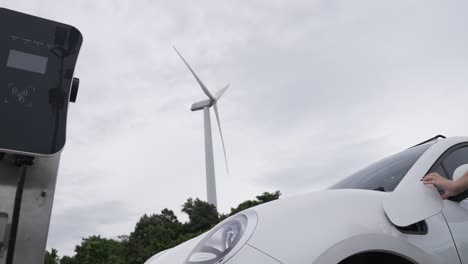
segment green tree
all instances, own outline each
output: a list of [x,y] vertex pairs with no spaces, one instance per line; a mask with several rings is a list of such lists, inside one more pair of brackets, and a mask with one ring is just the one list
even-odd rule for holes
[[132,264],[138,264],[143,263],[151,256],[161,251],[174,246],[174,243],[183,232],[183,226],[178,220],[173,211],[167,209],[163,209],[160,214],[147,215],[143,215],[137,223],[135,229],[124,243],[126,259],[125,263]]
[[59,264],[59,260],[58,253],[56,249],[52,248],[51,251],[52,252],[46,251],[44,259],[44,264]]
[[63,256],[60,261],[60,264],[78,264],[74,258],[75,257]]
[[120,252],[122,252],[122,243],[116,240],[103,238],[99,236],[91,236],[91,237],[83,239],[82,243],[75,248],[76,255],[74,256],[74,260],[79,264],[117,264],[124,263]]
[[186,213],[189,217],[189,223],[186,223],[187,231],[191,233],[195,233],[209,229],[218,223],[219,223],[219,215],[217,210],[215,206],[206,202],[202,201],[198,198],[194,200],[190,197],[184,204],[182,208],[182,212]]
[[280,195],[281,197],[281,192],[279,191],[272,192],[274,193],[264,192],[262,195],[256,196],[256,200],[249,200],[245,201],[240,204],[235,208],[231,208],[231,212],[230,215],[231,216],[239,212],[252,207],[255,206],[268,202],[279,199]]

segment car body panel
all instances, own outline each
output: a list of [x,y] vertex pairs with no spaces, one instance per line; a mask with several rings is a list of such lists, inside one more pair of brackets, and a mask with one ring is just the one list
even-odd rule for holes
[[261,264],[280,264],[282,263],[278,261],[248,244],[246,244],[235,256],[226,262],[228,264],[246,264],[250,263]]
[[428,172],[437,159],[448,149],[454,145],[468,141],[468,137],[453,137],[438,141],[426,151],[422,155],[415,163],[392,193],[385,198],[383,203],[386,214],[393,223],[398,226],[407,226],[413,224],[437,214],[441,212],[444,205],[437,190],[432,186],[426,186],[420,181]]
[[386,217],[382,207],[382,201],[388,193],[364,190],[353,190],[329,190],[316,192],[305,195],[283,199],[252,208],[258,213],[258,223],[257,228],[248,243],[283,263],[293,264],[312,263],[337,263],[346,257],[365,251],[387,251],[402,255],[419,263],[435,264],[440,263],[459,263],[458,255],[446,223],[441,213],[426,220],[430,231],[425,235],[410,235],[401,233]]
[[[371,251],[386,252],[401,256],[415,263],[434,264],[450,263],[455,264],[460,264],[459,257],[453,240],[444,217],[441,213],[426,219],[428,227],[428,233],[424,235],[411,235],[400,232],[390,221],[386,216],[382,206],[382,201],[389,193],[365,190],[345,189],[337,189],[314,192],[304,195],[282,199],[251,208],[258,214],[258,222],[254,233],[245,246],[232,258],[224,263],[229,264],[246,263],[271,264],[275,263],[294,264],[331,263],[335,264],[348,257],[359,253]],[[148,260],[145,264],[157,264],[168,263],[183,264],[192,250],[205,234],[188,241]]]
[[443,210],[443,213],[448,224],[451,232],[459,253],[462,263],[468,263],[468,202],[466,199],[460,203],[446,200],[444,202],[445,206]]

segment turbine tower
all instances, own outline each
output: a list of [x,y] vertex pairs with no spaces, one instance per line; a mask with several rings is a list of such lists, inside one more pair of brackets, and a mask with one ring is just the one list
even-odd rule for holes
[[217,208],[217,203],[216,184],[214,162],[212,138],[212,133],[210,115],[210,107],[213,106],[218,126],[222,144],[226,166],[227,173],[229,174],[226,152],[218,111],[217,103],[222,96],[229,87],[229,85],[227,85],[219,91],[213,96],[194,71],[177,49],[173,47],[175,51],[183,61],[193,75],[208,99],[192,104],[191,111],[203,110],[204,114],[204,127],[205,149],[206,176],[207,196],[207,202],[216,206]]

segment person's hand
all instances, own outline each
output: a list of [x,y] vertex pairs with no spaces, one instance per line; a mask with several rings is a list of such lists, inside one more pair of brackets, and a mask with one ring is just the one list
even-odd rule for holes
[[435,172],[434,172],[427,175],[423,178],[423,183],[426,184],[432,184],[440,187],[444,189],[446,191],[441,195],[443,199],[446,199],[450,197],[455,196],[461,193],[456,183],[456,182],[450,180],[443,177],[437,173]]

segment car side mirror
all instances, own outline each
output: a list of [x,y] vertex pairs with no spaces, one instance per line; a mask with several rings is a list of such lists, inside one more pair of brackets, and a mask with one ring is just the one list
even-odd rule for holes
[[467,171],[468,173],[468,164],[465,164],[458,167],[457,168],[454,172],[452,178],[453,181],[460,179]]
[[[453,181],[460,179],[464,174],[468,172],[468,164],[464,164],[456,168],[452,176],[452,180],[455,180]],[[465,190],[465,191],[458,195],[450,198],[450,200],[458,202],[460,202],[468,198],[468,190]]]

